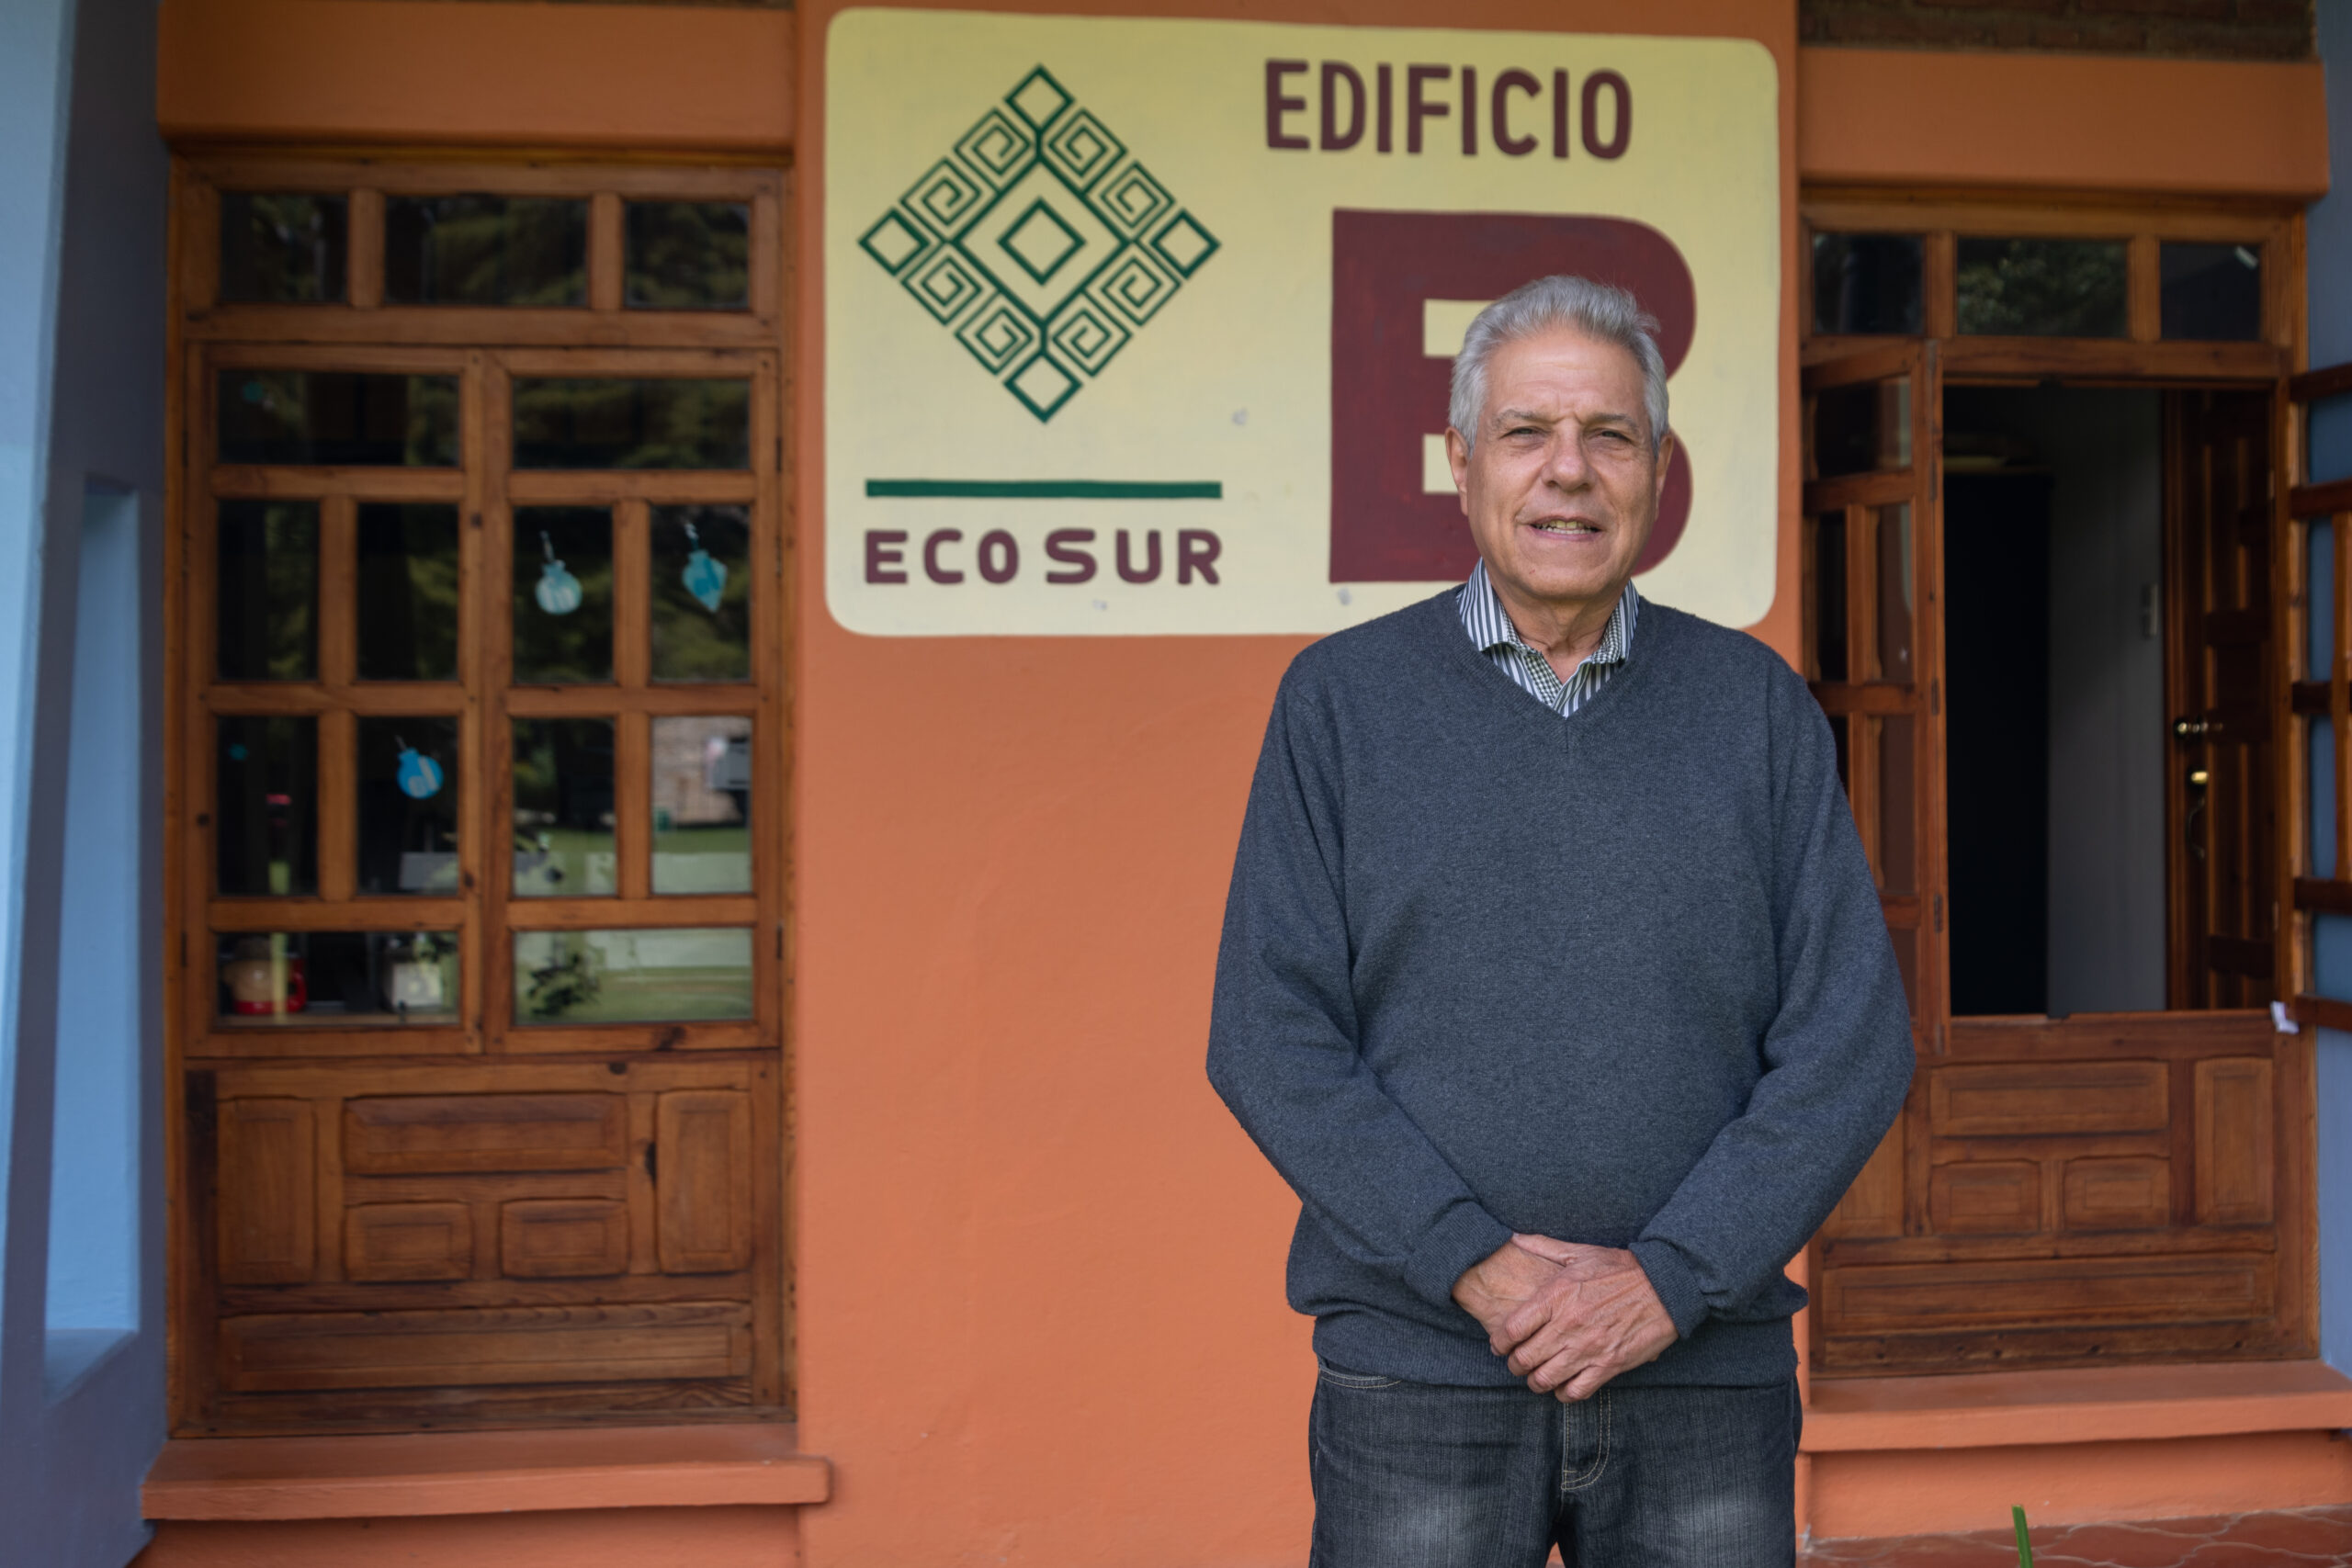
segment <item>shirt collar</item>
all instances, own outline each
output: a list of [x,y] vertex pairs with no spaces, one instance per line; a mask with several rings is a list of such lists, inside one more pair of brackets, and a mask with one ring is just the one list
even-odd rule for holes
[[[1483,653],[1506,646],[1530,652],[1534,651],[1520,636],[1491,584],[1482,558],[1475,567],[1459,597],[1460,615],[1468,637]],[[1630,581],[1621,593],[1598,647],[1585,662],[1615,664],[1628,659],[1638,606],[1637,592]]]

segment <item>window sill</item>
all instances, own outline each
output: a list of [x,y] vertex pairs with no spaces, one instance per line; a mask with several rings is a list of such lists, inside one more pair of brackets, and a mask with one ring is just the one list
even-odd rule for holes
[[2352,1380],[2317,1360],[2120,1367],[1871,1379],[1812,1379],[1801,1447],[1807,1453],[2029,1446],[2352,1427]]
[[167,1441],[141,1490],[144,1516],[154,1520],[278,1520],[696,1506],[815,1504],[830,1496],[831,1462],[797,1450],[795,1425],[767,1424],[255,1438],[185,1438]]

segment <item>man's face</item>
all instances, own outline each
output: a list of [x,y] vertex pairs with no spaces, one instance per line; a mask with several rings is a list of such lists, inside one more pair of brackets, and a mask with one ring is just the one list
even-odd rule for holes
[[1655,524],[1671,441],[1653,449],[1638,364],[1627,350],[1562,329],[1506,344],[1488,360],[1487,398],[1474,451],[1458,430],[1446,438],[1453,477],[1478,551],[1505,599],[1553,604],[1565,609],[1621,591]]

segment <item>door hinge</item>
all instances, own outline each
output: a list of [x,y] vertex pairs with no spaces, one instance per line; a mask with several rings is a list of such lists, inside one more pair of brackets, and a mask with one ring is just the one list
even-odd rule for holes
[[1942,893],[1933,895],[1931,901],[1932,908],[1933,929],[1935,932],[1941,933],[1944,929],[1944,901]]
[[1930,709],[1931,716],[1940,716],[1940,700],[1939,679],[1930,678]]

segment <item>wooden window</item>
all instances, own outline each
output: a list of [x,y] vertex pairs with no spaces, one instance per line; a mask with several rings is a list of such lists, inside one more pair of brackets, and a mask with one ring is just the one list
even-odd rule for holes
[[170,782],[176,1427],[186,1432],[361,1429],[615,1416],[746,1417],[788,1408],[781,1181],[788,613],[782,528],[781,175],[762,169],[344,164],[254,157],[188,162],[176,172],[176,521],[172,536]]
[[[1814,1243],[1811,1368],[1821,1377],[2313,1354],[2310,1035],[2279,1032],[2267,1004],[2304,987],[2309,939],[2279,897],[2289,867],[2307,908],[2352,910],[2340,865],[2316,874],[2298,823],[2312,756],[2345,779],[2346,571],[2333,565],[2335,613],[2303,666],[2305,545],[2278,514],[2352,515],[2341,486],[2290,490],[2283,379],[2301,344],[2300,220],[2290,211],[2193,202],[2157,207],[1817,191],[1806,197],[1804,633],[1806,671],[1828,716],[1913,1008],[1918,1066],[1905,1111]],[[2137,883],[2104,889],[2118,915],[2145,911],[2145,964],[2125,1003],[2053,1010],[2042,925],[2064,863],[2047,845],[2025,854],[2015,922],[1986,921],[1987,859],[2045,832],[2061,752],[2076,770],[2110,766],[2132,778]],[[1980,488],[1995,477],[2054,496],[2076,452],[2096,447],[2111,465],[2066,504],[2109,511],[2097,543],[2144,550],[2146,569],[2111,566],[2097,594],[2057,592],[2058,530]],[[2055,644],[2132,659],[2137,706],[2086,710],[2057,700]],[[2133,446],[2074,405],[2075,434],[2038,451],[1990,422],[2009,397],[2020,417],[2059,419],[2051,399],[2094,388]],[[1985,806],[2019,776],[2025,809],[2004,818]],[[2290,725],[2287,670],[2323,667],[2336,671],[2290,686],[2302,723]],[[2333,800],[2330,845],[2352,828],[2352,804]]]

